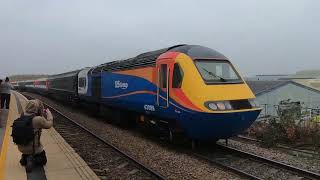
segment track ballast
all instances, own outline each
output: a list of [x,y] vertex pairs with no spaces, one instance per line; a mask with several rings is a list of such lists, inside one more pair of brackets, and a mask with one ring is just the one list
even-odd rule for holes
[[243,151],[230,147],[221,144],[217,144],[214,152],[203,151],[195,153],[195,155],[210,162],[220,166],[236,173],[242,176],[252,179],[306,179],[320,179],[320,174],[303,169],[299,168],[286,164],[270,159]]

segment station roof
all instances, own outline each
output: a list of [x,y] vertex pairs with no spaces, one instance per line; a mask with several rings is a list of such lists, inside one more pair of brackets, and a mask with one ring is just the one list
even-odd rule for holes
[[294,82],[298,83],[311,88],[315,89],[320,91],[320,79],[296,79],[298,80],[294,80]]
[[277,81],[279,80],[273,81],[261,81],[257,80],[259,81],[247,81],[247,83],[251,89],[254,93],[256,95],[273,90],[274,89],[284,85],[290,82],[288,81]]
[[260,95],[274,90],[285,85],[289,84],[293,84],[300,87],[313,91],[320,93],[320,89],[317,89],[302,83],[296,81],[282,80],[278,80],[274,81],[246,81],[246,82],[254,93],[256,95]]

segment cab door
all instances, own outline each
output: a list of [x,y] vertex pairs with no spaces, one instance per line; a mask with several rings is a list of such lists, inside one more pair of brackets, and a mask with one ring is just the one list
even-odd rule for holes
[[92,96],[97,100],[101,98],[101,75],[97,75],[99,76],[92,76]]
[[169,62],[168,64],[165,60],[158,63],[157,64],[157,94],[156,105],[162,108],[168,108],[169,106],[169,92],[170,86],[169,88],[170,74],[170,69]]

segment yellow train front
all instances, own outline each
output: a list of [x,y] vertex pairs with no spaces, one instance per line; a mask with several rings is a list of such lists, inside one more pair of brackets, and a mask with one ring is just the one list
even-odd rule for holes
[[[257,118],[261,110],[255,100],[255,96],[251,90],[237,71],[226,57],[214,50],[200,46],[186,46],[175,47],[168,52],[160,56],[157,61],[157,67],[160,75],[158,79],[161,91],[169,91],[170,97],[166,103],[167,98],[158,99],[159,103],[163,103],[163,106],[173,107],[173,113],[177,114],[178,123],[186,134],[192,139],[207,140],[217,140],[223,138],[227,138],[237,134],[248,128]],[[166,86],[165,78],[169,79],[169,87]]]
[[[89,85],[91,81],[101,80],[101,90],[102,102],[105,106],[114,107],[131,111],[139,114],[141,122],[145,122],[148,118],[152,123],[168,127],[170,134],[182,132],[189,138],[199,140],[216,140],[233,136],[247,129],[257,118],[261,110],[255,101],[255,96],[251,90],[230,62],[225,56],[214,50],[202,46],[192,45],[179,45],[172,47],[142,54],[128,60],[108,63],[98,67],[90,72]],[[89,90],[88,95],[91,95]]]

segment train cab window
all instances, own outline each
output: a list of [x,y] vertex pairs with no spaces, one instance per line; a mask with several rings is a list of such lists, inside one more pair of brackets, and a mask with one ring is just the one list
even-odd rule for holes
[[79,82],[77,83],[79,83],[79,87],[83,87],[83,89],[86,85],[86,78],[79,78]]
[[167,64],[161,64],[160,69],[160,87],[162,88],[166,88],[167,86]]
[[181,88],[183,76],[183,72],[178,63],[176,63],[175,65],[174,63],[173,77],[172,84],[172,88]]
[[239,75],[234,68],[228,61],[224,60],[197,60],[196,59],[195,64],[197,68],[205,82],[210,84],[213,83],[243,83]]

